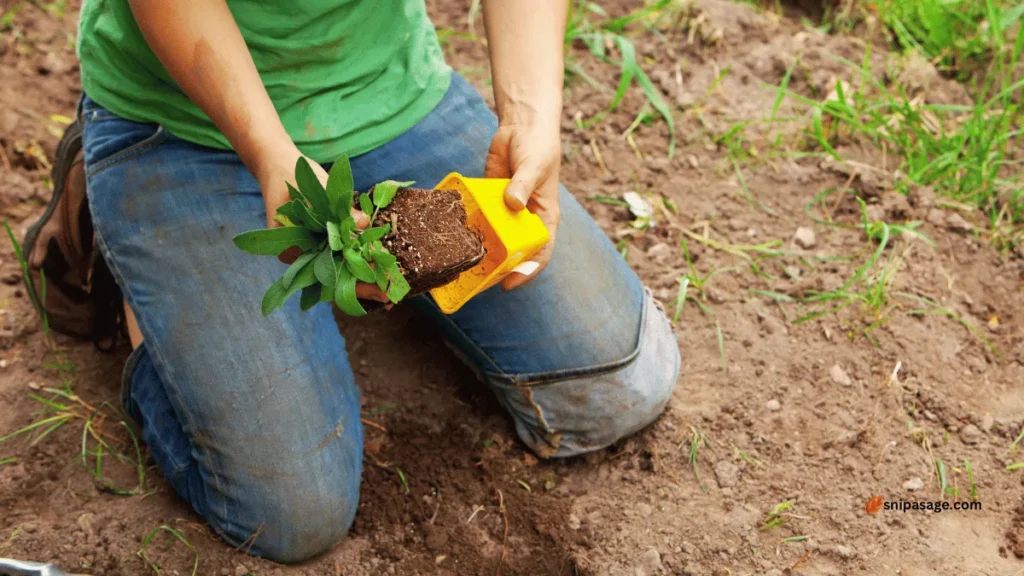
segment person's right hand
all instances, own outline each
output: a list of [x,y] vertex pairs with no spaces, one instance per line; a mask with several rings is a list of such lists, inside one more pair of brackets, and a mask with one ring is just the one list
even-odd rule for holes
[[[287,185],[297,186],[295,179],[295,166],[301,153],[296,147],[292,146],[277,152],[272,152],[264,155],[257,178],[260,186],[266,211],[267,228],[282,226],[274,218],[279,207],[291,200]],[[356,286],[357,298],[388,303],[387,295],[376,285],[359,282]],[[351,211],[358,229],[364,229],[370,224],[368,215],[353,207]],[[307,157],[307,161],[323,185],[326,186],[328,174],[319,164]],[[294,247],[280,254],[278,259],[287,264],[293,263],[302,252]]]

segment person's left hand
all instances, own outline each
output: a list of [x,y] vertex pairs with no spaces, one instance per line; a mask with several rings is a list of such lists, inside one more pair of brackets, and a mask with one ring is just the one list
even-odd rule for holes
[[515,273],[509,275],[502,283],[503,289],[510,290],[522,285],[538,275],[547,265],[551,259],[560,218],[559,193],[559,176],[561,153],[559,126],[555,122],[551,127],[537,124],[510,124],[500,125],[492,141],[488,154],[485,171],[485,178],[512,178],[505,192],[506,206],[515,211],[527,208],[541,219],[550,233],[550,240],[531,260],[541,265],[530,275]]

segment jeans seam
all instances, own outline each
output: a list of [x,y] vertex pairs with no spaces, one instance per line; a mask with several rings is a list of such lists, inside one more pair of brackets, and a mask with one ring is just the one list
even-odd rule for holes
[[90,178],[96,176],[109,169],[128,160],[135,158],[145,153],[164,142],[168,134],[165,128],[161,125],[157,125],[156,131],[150,136],[139,142],[121,150],[87,168],[86,176]]
[[517,375],[500,374],[484,371],[484,375],[491,384],[503,388],[510,389],[558,384],[558,383],[615,372],[632,364],[639,356],[646,331],[646,322],[652,296],[651,291],[645,287],[637,339],[633,350],[625,357],[619,360],[593,366]]

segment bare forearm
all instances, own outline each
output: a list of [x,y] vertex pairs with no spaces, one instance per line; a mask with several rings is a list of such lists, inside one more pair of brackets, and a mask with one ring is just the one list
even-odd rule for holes
[[502,123],[539,123],[558,125],[562,103],[563,63],[563,47],[568,5],[568,0],[484,0],[484,16],[493,75],[496,106]]
[[[253,174],[267,167],[262,166],[278,147],[285,156],[293,146],[264,87],[238,27],[224,0],[129,0],[135,18],[148,44],[175,81],[194,103],[207,114],[232,145]],[[294,156],[286,160],[294,163]]]

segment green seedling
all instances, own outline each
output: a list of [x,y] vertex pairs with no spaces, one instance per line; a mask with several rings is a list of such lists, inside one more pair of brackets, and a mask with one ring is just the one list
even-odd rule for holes
[[392,303],[398,303],[408,294],[410,287],[401,271],[396,258],[383,246],[382,239],[391,231],[390,224],[374,225],[379,212],[390,204],[400,188],[410,186],[412,182],[385,181],[374,186],[372,198],[367,194],[359,195],[359,207],[370,219],[370,227],[359,231],[352,213],[354,198],[353,180],[348,156],[342,156],[331,167],[326,187],[322,185],[306,159],[301,156],[297,162],[295,176],[298,187],[289,186],[291,200],[277,209],[275,220],[284,226],[242,233],[233,239],[237,247],[251,254],[276,256],[295,247],[303,251],[280,279],[270,286],[263,298],[261,308],[264,315],[268,315],[301,289],[300,308],[305,311],[319,303],[333,301],[346,315],[359,316],[366,314],[356,295],[356,282],[376,284]]
[[977,489],[974,476],[973,467],[969,460],[965,459],[964,464],[965,470],[967,474],[970,487],[970,495],[972,500],[977,501],[978,497]]
[[[638,62],[634,44],[622,34],[629,25],[651,17],[656,17],[672,4],[672,0],[660,0],[622,17],[611,18],[598,4],[584,0],[575,0],[570,3],[565,35],[566,53],[575,41],[582,42],[595,57],[620,68],[620,80],[611,102],[605,110],[583,123],[584,128],[588,128],[601,121],[620,105],[632,83],[636,80],[649,104],[665,121],[669,129],[670,136],[668,156],[673,157],[676,144],[676,131],[671,109]],[[565,60],[566,77],[579,76],[595,87],[600,85],[583,72],[582,68],[567,56]],[[618,61],[608,54],[607,44],[614,46],[620,55]],[[598,16],[600,20],[592,21],[591,16]]]
[[950,480],[946,464],[939,458],[935,458],[934,462],[937,474],[937,481],[940,492],[943,496],[947,495],[954,498],[959,498],[959,491],[955,485],[951,485],[949,481]]
[[[46,312],[41,305],[41,301],[45,301],[47,285],[45,274],[40,276],[40,297],[37,301],[30,279],[29,269],[22,250],[8,223],[3,223],[20,266],[27,291],[32,297],[32,303],[40,317],[44,343],[52,360],[43,365],[55,370],[61,379],[61,387],[47,387],[39,391],[47,395],[29,393],[30,397],[39,404],[41,409],[39,417],[29,425],[0,437],[0,444],[22,436],[29,438],[29,446],[37,444],[70,422],[82,422],[81,448],[77,459],[96,480],[104,491],[120,495],[134,495],[145,494],[145,462],[137,437],[121,412],[106,402],[97,407],[92,406],[73,392],[75,368],[57,348],[53,340]],[[107,455],[137,471],[138,485],[132,489],[121,488],[108,479],[103,472],[103,460]],[[126,431],[127,438],[121,440],[122,450],[114,446],[114,441],[104,428],[105,422],[115,422]],[[129,442],[133,448],[134,457],[125,453]]]
[[699,452],[702,447],[710,449],[710,445],[706,436],[695,428],[691,426],[691,437],[682,441],[678,447],[681,450],[684,444],[689,444],[688,455],[688,461],[692,469],[700,487],[704,494],[708,492],[700,474],[699,467]]
[[198,552],[195,548],[182,533],[174,528],[167,525],[162,525],[154,529],[144,536],[141,547],[137,554],[155,574],[160,575],[161,571],[158,565],[146,555],[147,550],[150,546],[155,538],[162,533],[166,533],[171,535],[193,553],[194,559],[191,575],[195,576],[198,570],[199,558]]
[[6,458],[0,458],[0,466],[1,466],[14,463],[18,461],[18,457],[8,457]]
[[788,514],[784,514],[784,512],[793,506],[794,502],[790,500],[787,500],[773,507],[772,511],[767,516],[759,530],[766,531],[776,528],[784,524],[788,521]]
[[1018,446],[1023,439],[1024,441],[1024,428],[1023,426],[1020,432],[1012,443],[1011,442],[1010,451],[1015,454]]
[[1024,469],[1024,462],[1016,462],[1011,464],[1006,467],[1006,470],[1011,471],[1017,470],[1020,469]]

